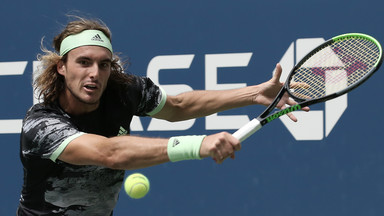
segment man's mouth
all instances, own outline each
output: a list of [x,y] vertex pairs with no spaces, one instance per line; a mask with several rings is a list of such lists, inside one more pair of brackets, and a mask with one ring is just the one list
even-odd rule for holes
[[96,90],[97,89],[97,85],[91,84],[87,84],[89,85],[85,85],[84,87],[89,90]]

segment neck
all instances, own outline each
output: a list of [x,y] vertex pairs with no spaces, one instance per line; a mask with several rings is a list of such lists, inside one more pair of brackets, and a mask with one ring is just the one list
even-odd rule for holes
[[62,109],[67,113],[71,115],[80,115],[91,112],[97,109],[99,105],[99,102],[95,103],[86,103],[76,98],[69,96],[65,93],[62,93],[59,98],[59,103]]

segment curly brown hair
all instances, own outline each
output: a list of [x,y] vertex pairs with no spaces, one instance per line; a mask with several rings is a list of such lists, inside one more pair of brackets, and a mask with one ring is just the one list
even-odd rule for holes
[[[39,74],[33,83],[34,88],[37,93],[39,99],[43,99],[45,104],[54,103],[58,98],[60,94],[64,89],[65,85],[64,77],[57,72],[57,64],[62,60],[65,64],[67,60],[67,54],[60,56],[59,54],[61,42],[69,35],[77,34],[85,30],[101,30],[111,41],[111,32],[107,26],[100,20],[92,19],[87,19],[76,16],[74,21],[69,22],[61,33],[54,37],[53,44],[55,51],[51,51],[47,49],[42,45],[41,48],[44,54],[40,54],[36,57],[40,62]],[[124,69],[119,56],[113,53],[111,68],[111,74],[107,85],[112,85],[118,83],[125,83],[131,81],[130,75],[124,73]]]

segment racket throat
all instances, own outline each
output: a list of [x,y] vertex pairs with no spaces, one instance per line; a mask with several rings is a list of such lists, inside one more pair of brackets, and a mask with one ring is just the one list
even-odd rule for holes
[[285,109],[278,111],[277,111],[269,116],[265,119],[266,121],[266,123],[268,123],[282,116],[294,111],[300,110],[303,107],[299,104],[295,104],[297,105],[294,105]]
[[276,107],[276,106],[283,96],[286,91],[287,86],[286,86],[288,84],[284,84],[285,86],[283,88],[281,88],[278,94],[271,104],[269,105],[259,117],[259,119],[263,119],[267,117],[269,113],[270,114]]

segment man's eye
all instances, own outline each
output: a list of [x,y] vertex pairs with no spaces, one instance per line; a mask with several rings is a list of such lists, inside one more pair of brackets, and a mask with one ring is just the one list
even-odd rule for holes
[[86,61],[80,61],[79,63],[82,65],[88,65],[88,62]]
[[110,68],[110,63],[102,63],[100,66],[103,68],[108,69],[106,68]]

